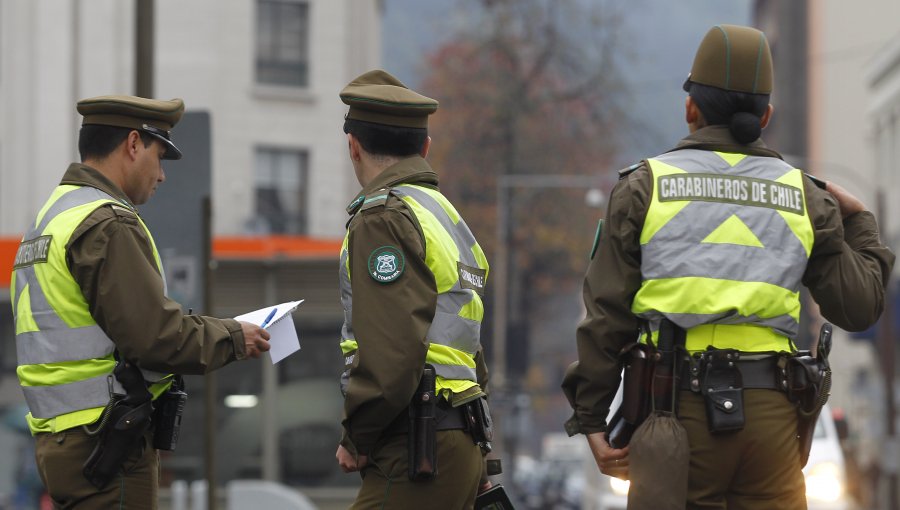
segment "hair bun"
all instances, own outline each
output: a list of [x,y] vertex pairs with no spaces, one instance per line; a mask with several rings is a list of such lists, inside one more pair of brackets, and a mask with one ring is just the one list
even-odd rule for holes
[[736,140],[742,144],[748,144],[758,139],[761,134],[761,118],[753,113],[747,112],[737,112],[731,118],[729,126],[730,131]]

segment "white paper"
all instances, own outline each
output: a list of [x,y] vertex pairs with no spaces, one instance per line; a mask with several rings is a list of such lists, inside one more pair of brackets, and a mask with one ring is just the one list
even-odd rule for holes
[[235,320],[249,322],[261,326],[274,308],[275,313],[265,326],[270,335],[270,344],[271,348],[269,352],[273,365],[300,349],[299,338],[291,314],[304,300],[286,302],[253,311],[234,317]]

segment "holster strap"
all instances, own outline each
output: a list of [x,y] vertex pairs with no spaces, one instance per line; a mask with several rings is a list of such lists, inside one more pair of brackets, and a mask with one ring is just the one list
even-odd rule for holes
[[[782,391],[786,391],[787,385],[787,377],[784,371],[779,365],[780,356],[775,355],[761,359],[747,360],[740,359],[734,362],[741,374],[744,389],[766,389]],[[680,388],[697,392],[702,374],[692,372],[692,366],[696,366],[696,360],[686,360],[683,366]]]

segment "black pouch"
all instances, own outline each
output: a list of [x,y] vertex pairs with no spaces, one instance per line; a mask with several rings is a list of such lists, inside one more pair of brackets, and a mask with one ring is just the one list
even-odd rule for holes
[[173,384],[155,402],[155,409],[152,420],[154,424],[153,447],[159,450],[174,451],[178,441],[182,416],[187,399],[183,379],[180,375],[176,375]]
[[408,476],[411,481],[425,481],[433,479],[437,475],[436,452],[436,418],[435,369],[430,365],[426,365],[418,387],[409,408],[408,455]]
[[485,455],[492,451],[493,429],[493,425],[486,397],[482,397],[466,403],[463,407],[469,427],[469,432],[475,444],[477,444]]
[[739,351],[728,349],[711,349],[703,353],[703,373],[701,387],[701,392],[704,396],[707,419],[709,431],[713,434],[738,431],[743,429],[745,422],[743,399],[743,386],[742,377],[736,363],[740,355]]

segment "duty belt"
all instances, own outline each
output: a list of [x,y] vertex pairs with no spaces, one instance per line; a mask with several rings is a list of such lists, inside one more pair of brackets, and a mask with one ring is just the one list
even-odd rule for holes
[[[785,368],[785,357],[781,355],[767,355],[761,358],[747,359],[738,353],[733,362],[740,372],[743,382],[743,389],[766,389],[782,391],[787,391],[787,376]],[[693,391],[697,394],[700,390],[702,367],[702,361],[696,357],[692,357],[683,363],[680,381],[680,389]],[[745,355],[749,356],[759,356],[757,355]]]
[[[469,427],[465,411],[465,406],[452,407],[446,399],[440,398],[435,408],[436,431],[455,430],[464,430],[468,431]],[[404,409],[390,425],[386,429],[385,435],[406,434],[409,429],[408,409]]]

